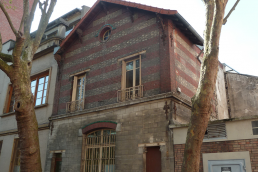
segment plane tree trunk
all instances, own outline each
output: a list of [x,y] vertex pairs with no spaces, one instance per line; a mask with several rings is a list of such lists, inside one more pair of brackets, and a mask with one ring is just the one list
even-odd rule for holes
[[[21,172],[41,172],[42,170],[41,166],[40,151],[38,133],[38,125],[36,117],[34,108],[34,104],[35,104],[33,95],[31,92],[31,81],[30,76],[32,64],[33,57],[40,44],[43,35],[48,23],[53,10],[57,0],[50,0],[50,5],[48,0],[47,0],[42,3],[38,0],[34,0],[31,10],[29,10],[29,0],[23,0],[23,15],[19,30],[18,31],[14,28],[10,17],[6,10],[5,5],[0,0],[0,9],[2,10],[6,17],[12,30],[16,37],[16,43],[12,55],[9,55],[1,53],[2,48],[2,44],[1,33],[0,36],[0,69],[9,77],[13,87],[14,93],[15,102],[14,107],[17,123],[21,154],[20,159],[20,166]],[[31,37],[30,32],[32,22],[36,8],[38,3],[42,13],[42,14],[39,26],[34,39]]]
[[211,101],[213,97],[217,75],[218,65],[219,43],[224,14],[227,0],[204,0],[205,5],[206,9],[206,23],[204,35],[204,50],[203,59],[200,72],[200,79],[197,91],[195,95],[192,99],[192,103],[191,118],[188,129],[185,147],[184,154],[184,158],[182,168],[182,172],[199,172],[200,155],[201,147],[206,130],[209,120],[211,112]]

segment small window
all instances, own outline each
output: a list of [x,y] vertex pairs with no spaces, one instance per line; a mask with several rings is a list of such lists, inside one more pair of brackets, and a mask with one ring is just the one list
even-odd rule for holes
[[258,121],[252,121],[252,125],[253,135],[258,135]]
[[83,162],[82,166],[83,172],[96,172],[94,171],[101,172],[114,172],[115,170],[115,149],[116,135],[116,131],[108,129],[101,129],[103,130],[98,130],[91,133],[86,136],[84,136],[83,146],[84,153],[83,151],[82,157],[83,155]]
[[10,171],[13,172],[19,172],[20,170],[20,143],[19,139],[15,139],[14,142],[12,154],[11,164],[11,168]]
[[47,103],[47,94],[49,78],[49,73],[48,71],[43,73],[32,77],[31,80],[31,90],[34,97],[35,106],[41,105]]
[[106,27],[104,28],[100,31],[99,38],[101,42],[105,42],[110,38],[111,34],[111,28],[110,27]]

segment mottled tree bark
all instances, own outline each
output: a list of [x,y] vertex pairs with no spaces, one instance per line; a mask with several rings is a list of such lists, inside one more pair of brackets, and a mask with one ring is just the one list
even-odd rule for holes
[[50,5],[48,5],[48,0],[43,3],[42,15],[37,33],[35,38],[31,38],[30,35],[31,24],[33,19],[37,4],[41,1],[37,0],[34,0],[31,11],[29,11],[29,0],[23,0],[23,15],[21,23],[18,31],[14,28],[10,17],[5,9],[4,4],[0,1],[0,8],[4,13],[16,37],[16,43],[12,55],[8,55],[1,53],[2,47],[2,40],[0,34],[0,69],[7,74],[13,86],[15,101],[14,107],[15,111],[18,129],[18,133],[20,142],[21,157],[20,162],[21,160],[21,172],[38,172],[42,171],[41,164],[40,155],[40,151],[38,133],[38,125],[35,113],[34,106],[34,100],[33,95],[31,92],[31,83],[30,76],[32,64],[33,57],[40,44],[43,35],[48,23],[53,10],[57,0],[51,0]]
[[204,50],[203,61],[201,66],[200,79],[198,87],[196,94],[192,99],[192,107],[191,118],[188,129],[185,147],[183,164],[182,167],[182,172],[199,172],[200,155],[201,147],[206,130],[209,120],[211,112],[211,100],[213,97],[217,75],[218,65],[219,43],[224,14],[227,0],[204,0],[206,8],[206,23],[204,35]]

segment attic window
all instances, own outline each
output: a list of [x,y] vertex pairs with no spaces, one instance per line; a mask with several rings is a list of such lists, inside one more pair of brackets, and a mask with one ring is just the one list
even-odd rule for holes
[[110,38],[111,34],[111,28],[110,27],[106,27],[104,28],[100,31],[99,38],[101,42],[105,42]]

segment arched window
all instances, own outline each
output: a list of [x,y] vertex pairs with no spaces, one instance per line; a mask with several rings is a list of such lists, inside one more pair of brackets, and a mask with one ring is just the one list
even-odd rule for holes
[[88,135],[84,135],[83,142],[83,146],[82,163],[83,163],[81,171],[86,172],[114,172],[115,170],[115,147],[116,135],[116,131],[112,129],[102,129],[89,133]]

